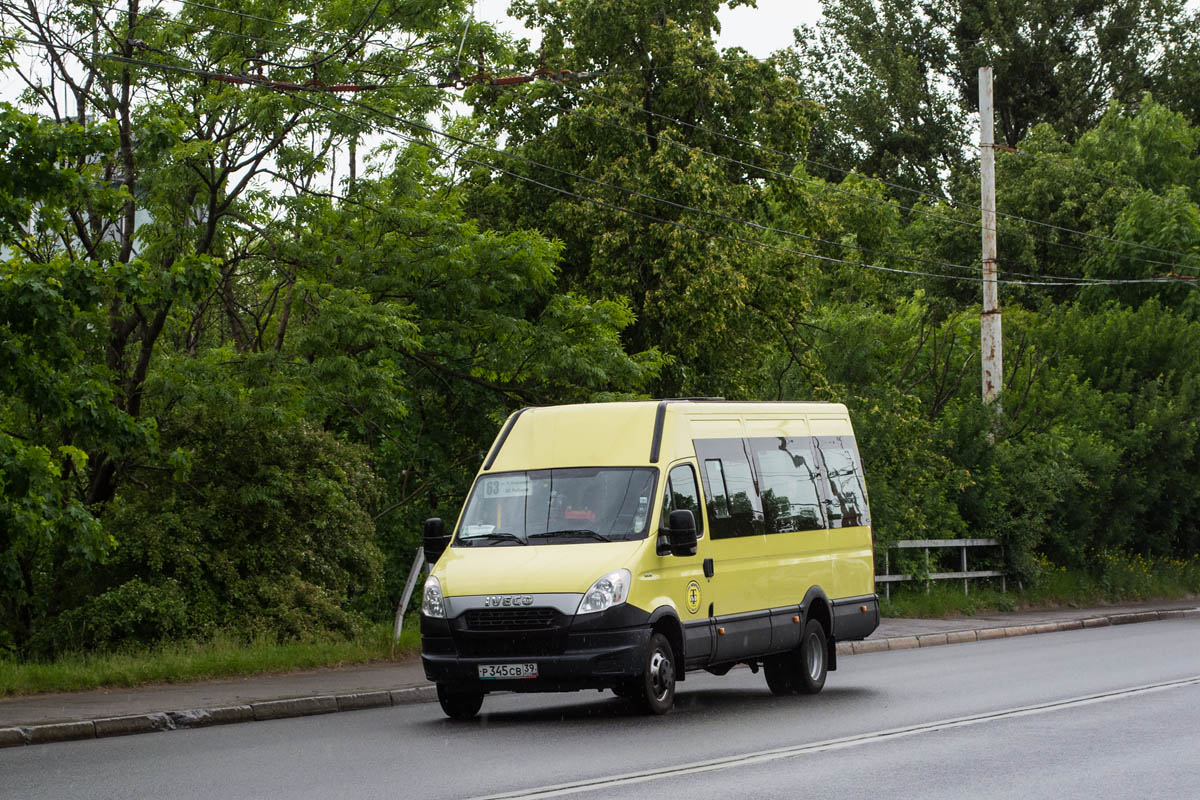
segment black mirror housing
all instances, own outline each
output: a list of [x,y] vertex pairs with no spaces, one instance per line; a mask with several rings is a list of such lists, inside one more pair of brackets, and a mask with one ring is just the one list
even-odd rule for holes
[[668,525],[669,531],[669,550],[672,556],[696,556],[698,536],[695,519],[692,511],[687,509],[679,509],[670,512]]
[[449,544],[450,536],[445,534],[443,521],[439,518],[431,518],[424,521],[424,551],[426,562],[431,566],[438,560]]

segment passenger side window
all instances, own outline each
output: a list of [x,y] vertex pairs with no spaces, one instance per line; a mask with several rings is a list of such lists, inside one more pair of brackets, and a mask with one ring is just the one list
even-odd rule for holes
[[819,436],[814,440],[824,466],[824,478],[821,482],[823,501],[830,528],[865,526],[871,524],[861,463],[854,438],[847,436]]
[[661,518],[661,525],[665,529],[668,524],[670,512],[674,510],[690,510],[694,515],[698,537],[703,535],[703,516],[700,509],[699,494],[695,474],[691,466],[687,464],[680,464],[669,471]]
[[709,503],[710,517],[724,519],[730,517],[730,512],[728,499],[729,493],[725,478],[722,461],[718,459],[706,459],[705,463],[706,475],[708,479],[706,485],[711,487],[707,493],[710,499]]
[[819,471],[807,438],[783,437],[749,439],[750,448],[757,463],[766,533],[805,531],[826,528],[819,489]]
[[736,439],[707,439],[693,440],[697,455],[703,465],[702,478],[707,500],[712,539],[756,535],[762,532],[763,512],[750,462],[742,439]]

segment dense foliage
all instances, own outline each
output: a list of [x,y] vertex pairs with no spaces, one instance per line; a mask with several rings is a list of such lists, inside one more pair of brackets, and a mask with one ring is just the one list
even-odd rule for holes
[[[4,8],[6,78],[24,77],[25,92],[0,118],[0,648],[26,657],[218,634],[295,639],[354,631],[393,608],[427,515],[454,516],[480,457],[507,413],[522,405],[675,394],[846,401],[855,417],[879,544],[907,538],[1000,537],[1006,569],[1030,582],[1052,563],[1101,570],[1114,553],[1190,558],[1200,547],[1200,269],[1200,121],[1192,79],[1200,65],[1197,17],[1176,3],[826,1],[826,21],[772,61],[715,46],[719,0],[517,0],[512,11],[542,32],[538,53],[466,18],[469,3],[386,0],[372,9],[338,0],[260,2],[253,15],[218,4],[114,12],[75,0],[58,0],[49,10]],[[995,63],[1000,133],[1012,148],[999,156],[1000,245],[1006,357],[1001,408],[979,401],[978,180],[970,146],[976,67]],[[470,113],[433,85],[484,70],[554,77],[518,85],[471,84],[464,93]],[[428,123],[439,113],[451,139]],[[1135,278],[1150,283],[1077,285]]]

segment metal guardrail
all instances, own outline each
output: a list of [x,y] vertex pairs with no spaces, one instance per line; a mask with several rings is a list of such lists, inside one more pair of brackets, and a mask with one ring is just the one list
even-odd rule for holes
[[[968,570],[967,547],[1002,546],[998,539],[944,539],[942,540],[906,540],[893,543],[885,553],[885,573],[890,573],[890,549],[923,549],[926,576],[918,576],[910,574],[891,574],[877,575],[875,579],[876,583],[883,583],[885,587],[885,595],[889,600],[891,584],[926,577],[930,580],[962,580],[964,595],[969,593],[969,579],[1000,577],[1002,591],[1006,591],[1006,572],[994,570]],[[953,572],[930,572],[929,549],[956,547],[960,549],[961,561],[961,570]],[[926,583],[927,593],[930,585]]]

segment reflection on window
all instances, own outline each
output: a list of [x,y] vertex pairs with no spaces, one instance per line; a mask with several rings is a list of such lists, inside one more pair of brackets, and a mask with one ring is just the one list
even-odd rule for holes
[[704,466],[702,477],[709,506],[710,535],[714,539],[762,534],[762,506],[745,446],[741,438],[693,440],[696,451]]
[[750,443],[758,464],[764,514],[767,533],[822,529],[825,525],[822,514],[818,485],[818,475],[813,463],[811,451],[804,439],[774,437],[751,439]]
[[703,529],[703,522],[699,501],[699,493],[694,472],[690,466],[685,464],[677,466],[671,470],[668,476],[667,487],[664,498],[661,520],[661,524],[664,528],[668,525],[670,512],[674,510],[687,510],[691,511],[695,520],[698,535],[702,535]]
[[826,473],[825,488],[828,494],[825,503],[831,528],[869,525],[869,514],[860,461],[854,440],[849,437],[817,437],[817,445],[824,462]]
[[710,499],[710,516],[720,519],[730,518],[730,511],[728,497],[728,488],[726,482],[722,463],[720,459],[710,459],[705,461],[705,468],[707,473]]

